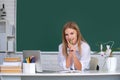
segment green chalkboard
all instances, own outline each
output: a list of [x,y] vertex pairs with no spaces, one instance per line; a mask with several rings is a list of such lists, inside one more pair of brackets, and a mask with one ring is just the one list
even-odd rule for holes
[[28,50],[28,49],[32,50],[36,50],[38,49],[42,51],[58,51],[58,46],[61,42],[61,40],[62,36],[61,36],[63,25],[68,21],[74,21],[78,24],[83,35],[85,39],[89,44],[91,46],[91,50],[94,51],[98,50],[99,48],[96,44],[96,43],[101,42],[114,41],[115,43],[113,47],[115,48],[119,48],[120,46],[120,1],[118,0],[17,0],[17,42],[16,40],[17,46],[17,51]]

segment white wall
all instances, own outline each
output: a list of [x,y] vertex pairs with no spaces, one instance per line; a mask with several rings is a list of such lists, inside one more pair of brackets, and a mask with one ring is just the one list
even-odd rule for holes
[[15,32],[14,30],[15,34],[14,32],[15,36],[15,52],[16,50],[16,11],[17,7],[16,9],[17,5],[17,0],[0,0],[0,9],[3,7],[2,4],[5,4],[6,18],[5,19],[7,20],[9,27],[14,27],[14,28]]
[[5,8],[7,16],[6,18],[12,26],[13,24],[16,25],[16,0],[0,0],[0,8],[2,8],[2,4],[4,3],[5,4]]

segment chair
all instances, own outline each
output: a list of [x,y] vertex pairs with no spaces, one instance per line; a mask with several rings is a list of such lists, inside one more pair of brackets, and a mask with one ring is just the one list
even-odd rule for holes
[[95,57],[91,57],[90,66],[90,70],[99,70],[98,61],[99,60]]

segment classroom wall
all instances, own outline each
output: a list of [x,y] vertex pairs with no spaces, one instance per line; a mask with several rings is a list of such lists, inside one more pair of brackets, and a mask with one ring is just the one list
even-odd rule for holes
[[[7,26],[6,29],[7,27],[6,32],[6,33],[10,34],[9,33],[11,30],[12,32],[15,36],[14,41],[15,39],[15,44],[14,48],[15,48],[14,50],[16,51],[16,6],[17,6],[16,3],[17,0],[0,0],[0,9],[2,9],[3,8],[3,4],[4,4],[5,12],[6,12],[6,16],[5,19],[7,23],[6,22]],[[1,21],[1,17],[0,19]],[[3,42],[2,44],[4,44]],[[12,28],[11,29],[11,27],[12,27]]]
[[14,25],[16,24],[16,0],[0,0],[0,8],[2,8],[2,4],[4,3],[5,4],[5,8],[7,15],[6,20],[8,20],[11,25],[15,24]]

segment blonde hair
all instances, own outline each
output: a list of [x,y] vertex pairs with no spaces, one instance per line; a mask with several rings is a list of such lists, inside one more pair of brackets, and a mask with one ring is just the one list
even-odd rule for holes
[[64,26],[62,32],[62,52],[65,57],[69,56],[68,55],[67,50],[67,42],[65,36],[65,30],[69,28],[76,30],[77,34],[77,40],[79,53],[81,53],[81,41],[85,41],[83,37],[82,36],[82,35],[78,26],[75,22],[67,22]]

